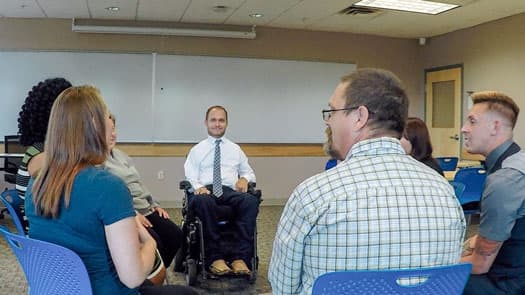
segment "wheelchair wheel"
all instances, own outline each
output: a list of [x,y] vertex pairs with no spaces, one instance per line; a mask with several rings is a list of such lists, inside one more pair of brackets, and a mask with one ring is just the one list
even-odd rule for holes
[[252,266],[252,270],[248,279],[248,280],[250,284],[254,284],[257,278],[258,268],[258,257],[256,256],[251,259]]
[[186,262],[186,272],[185,276],[187,285],[192,286],[195,284],[197,276],[197,265],[195,260],[193,259],[188,259]]
[[248,277],[248,282],[253,285],[254,284],[255,284],[257,277],[257,270],[251,272],[249,278]]

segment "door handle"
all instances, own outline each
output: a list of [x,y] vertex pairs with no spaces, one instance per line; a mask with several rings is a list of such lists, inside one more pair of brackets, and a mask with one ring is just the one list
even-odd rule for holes
[[460,138],[459,137],[456,133],[454,136],[451,136],[448,138],[456,140],[457,141],[459,141]]

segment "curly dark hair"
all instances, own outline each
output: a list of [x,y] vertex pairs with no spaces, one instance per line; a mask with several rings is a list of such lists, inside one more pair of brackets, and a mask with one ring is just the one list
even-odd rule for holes
[[40,82],[32,87],[27,96],[20,112],[19,111],[18,126],[18,133],[20,136],[20,143],[25,146],[29,146],[39,142],[44,142],[47,130],[49,117],[52,106],[58,95],[64,90],[72,86],[70,82],[64,78],[51,78]]

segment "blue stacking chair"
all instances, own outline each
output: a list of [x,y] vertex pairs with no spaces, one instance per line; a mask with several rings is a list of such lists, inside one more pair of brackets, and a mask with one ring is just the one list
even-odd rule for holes
[[[458,182],[450,181],[450,183],[453,187],[455,191],[455,194],[459,202],[461,203],[462,197],[465,190],[465,185],[462,183]],[[474,214],[480,214],[479,205],[477,209],[467,210],[463,210],[465,216],[467,220],[467,226],[470,224],[471,220],[471,216]]]
[[458,161],[459,160],[458,157],[436,157],[436,159],[439,165],[443,171],[455,171],[457,167]]
[[28,283],[29,295],[61,294],[66,295],[91,295],[92,291],[88,273],[83,262],[76,253],[64,247],[54,244],[11,233],[4,227],[0,227],[0,234],[2,234],[16,256],[25,274]]
[[465,185],[462,183],[458,182],[450,181],[450,183],[453,187],[455,192],[455,194],[459,201],[460,200],[461,200],[463,194],[465,190]]
[[11,190],[6,190],[0,194],[0,199],[6,208],[14,223],[17,230],[18,234],[24,236],[25,234],[24,227],[21,219],[20,218],[21,213],[20,208],[23,201],[18,195],[17,191],[14,189],[9,189]]
[[413,269],[387,270],[345,271],[333,272],[324,274],[317,278],[313,286],[313,290],[312,295],[333,295],[356,294],[393,295],[398,294],[431,295],[449,295],[462,294],[464,288],[468,280],[471,270],[471,263],[463,263],[463,264]]
[[460,199],[460,203],[463,205],[473,202],[480,202],[483,189],[486,178],[486,170],[481,167],[471,167],[469,168],[464,168],[457,171],[454,178],[454,182],[459,182],[465,184],[465,189]]
[[326,162],[325,169],[326,170],[328,170],[336,166],[337,164],[337,160],[335,159],[330,159]]

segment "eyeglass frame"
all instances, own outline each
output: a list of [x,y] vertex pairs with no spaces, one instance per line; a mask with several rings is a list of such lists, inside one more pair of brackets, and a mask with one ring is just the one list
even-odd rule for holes
[[322,112],[323,121],[327,122],[331,117],[333,112],[340,111],[349,111],[354,110],[359,108],[361,106],[352,106],[354,107],[349,107],[345,108],[328,110],[324,109],[320,112]]

